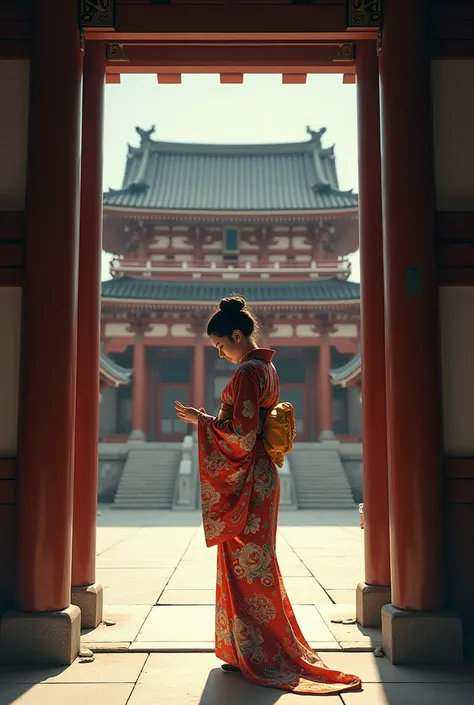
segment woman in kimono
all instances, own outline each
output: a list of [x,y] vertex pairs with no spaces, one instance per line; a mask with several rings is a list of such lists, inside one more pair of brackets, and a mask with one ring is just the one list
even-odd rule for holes
[[216,604],[216,654],[224,663],[221,667],[227,671],[240,671],[250,680],[261,685],[304,694],[327,694],[360,689],[361,683],[358,677],[329,669],[312,650],[303,636],[286,593],[276,555],[276,538],[280,488],[277,468],[266,451],[261,436],[263,418],[279,401],[279,381],[272,359],[275,351],[258,347],[255,341],[257,323],[241,297],[223,299],[208,324],[207,333],[219,356],[239,366],[223,391],[221,412],[218,417],[209,416],[205,412],[176,402],[177,415],[183,422],[198,425],[199,455],[203,524],[207,546],[218,545]]

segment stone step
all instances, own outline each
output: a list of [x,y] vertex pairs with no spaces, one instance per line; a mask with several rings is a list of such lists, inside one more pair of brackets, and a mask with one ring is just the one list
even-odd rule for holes
[[171,446],[167,445],[162,447],[158,444],[153,444],[152,448],[137,447],[130,450],[115,499],[114,506],[118,508],[170,509],[173,501],[176,479],[181,458],[181,445]]
[[309,446],[301,446],[294,449],[289,457],[291,473],[293,477],[298,507],[306,509],[328,509],[353,508],[355,504],[352,492],[345,473],[337,448],[323,448],[316,443]]

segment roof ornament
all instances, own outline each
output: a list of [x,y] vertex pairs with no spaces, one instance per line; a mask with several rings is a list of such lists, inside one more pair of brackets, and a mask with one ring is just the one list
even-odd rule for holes
[[327,129],[326,127],[322,127],[319,131],[316,131],[312,130],[310,126],[306,126],[306,131],[308,135],[310,135],[312,141],[313,141],[317,142],[319,146],[321,146],[321,142],[322,136],[326,133]]
[[153,125],[152,126],[149,130],[144,130],[141,128],[137,126],[135,129],[138,134],[140,137],[142,143],[151,141],[151,137],[155,132],[156,127],[157,126]]

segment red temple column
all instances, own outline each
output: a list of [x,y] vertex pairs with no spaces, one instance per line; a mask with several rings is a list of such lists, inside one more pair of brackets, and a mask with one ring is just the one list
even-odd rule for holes
[[332,387],[330,377],[330,367],[331,363],[330,352],[330,344],[327,334],[321,334],[319,351],[318,374],[318,392],[319,402],[318,406],[319,412],[319,441],[334,439],[333,424],[332,391]]
[[137,332],[135,338],[133,361],[133,376],[132,399],[132,429],[130,437],[131,440],[145,440],[146,392],[146,363],[144,338],[143,333]]
[[426,625],[427,616],[406,611],[436,612],[444,606],[443,564],[442,437],[440,382],[438,296],[434,242],[435,201],[431,89],[431,65],[427,34],[429,29],[427,2],[411,3],[403,14],[395,0],[386,0],[380,64],[383,210],[385,280],[387,418],[389,433],[389,492],[392,604],[382,609],[382,627],[384,647],[389,658],[397,663],[407,663],[415,656],[417,663],[455,660],[462,652],[461,629],[454,616],[432,614],[429,640],[420,624]]
[[201,334],[196,334],[194,353],[193,378],[193,405],[197,408],[205,408],[205,380],[206,376],[205,363],[205,348],[203,338]]
[[359,174],[359,225],[361,280],[361,326],[360,333],[362,360],[363,487],[364,508],[365,580],[357,589],[357,619],[364,626],[380,626],[382,605],[390,602],[390,563],[388,497],[387,444],[385,378],[383,235],[382,218],[380,128],[379,83],[378,58],[374,41],[362,41],[357,44],[356,55],[358,110]]
[[72,581],[73,588],[72,602],[81,607],[82,627],[95,628],[102,620],[103,599],[101,586],[95,584],[96,550],[96,527],[98,476],[99,400],[100,317],[102,222],[103,111],[104,107],[105,63],[105,45],[100,42],[87,42],[84,60],[81,201],[79,261],[77,373],[75,444],[74,511]]
[[[80,613],[77,607],[70,606],[73,503],[73,451],[75,404],[75,382],[80,161],[81,90],[82,58],[76,3],[53,0],[49,3],[34,2],[34,37],[31,59],[26,224],[26,251],[23,293],[23,312],[18,457],[18,514],[16,607],[29,616],[7,613],[2,620],[2,646],[9,659],[32,663],[41,658],[44,663],[69,663],[76,656],[79,645]],[[45,621],[33,627],[34,620],[56,619],[56,627],[47,630]]]

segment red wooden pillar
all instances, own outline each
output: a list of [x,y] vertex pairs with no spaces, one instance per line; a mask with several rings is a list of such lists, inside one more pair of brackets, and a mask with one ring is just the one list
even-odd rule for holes
[[27,612],[58,611],[70,605],[73,504],[73,464],[79,216],[81,93],[82,57],[76,3],[53,0],[49,3],[35,2],[30,101],[26,222],[27,252],[24,275],[19,437],[17,582],[16,603],[19,610]]
[[[96,525],[98,473],[99,402],[100,392],[99,376],[100,338],[101,251],[102,247],[102,174],[103,152],[103,117],[105,74],[105,45],[100,42],[87,42],[84,60],[81,200],[79,259],[76,419],[75,430],[75,466],[72,583],[73,587],[92,586],[95,582],[96,550]],[[91,590],[94,600],[97,593]]]
[[434,250],[434,225],[435,205],[430,83],[430,58],[427,46],[427,6],[425,2],[412,3],[406,13],[400,13],[397,2],[386,2],[382,48],[379,55],[380,66],[383,208],[386,315],[387,417],[389,433],[389,496],[391,553],[392,605],[405,610],[437,610],[443,606],[443,506],[442,501],[440,376],[439,353],[438,296]]
[[193,405],[197,408],[205,408],[205,380],[206,376],[205,369],[205,347],[202,335],[196,333],[194,352],[193,379]]
[[330,346],[328,336],[322,333],[320,341],[318,369],[319,423],[319,440],[326,440],[334,438],[333,425],[332,388],[330,377]]
[[361,280],[361,328],[360,333],[362,357],[362,422],[364,446],[363,458],[364,530],[365,554],[365,583],[372,586],[390,586],[390,564],[388,498],[387,443],[385,377],[384,294],[380,130],[379,83],[378,59],[374,41],[362,41],[357,44],[356,55],[358,110],[359,170],[359,224]]
[[133,362],[132,412],[132,429],[130,437],[133,440],[145,440],[146,393],[146,363],[144,338],[143,333],[137,332],[135,338]]

